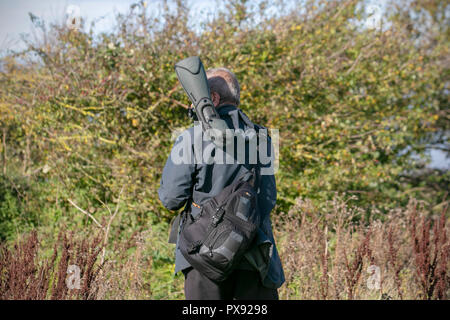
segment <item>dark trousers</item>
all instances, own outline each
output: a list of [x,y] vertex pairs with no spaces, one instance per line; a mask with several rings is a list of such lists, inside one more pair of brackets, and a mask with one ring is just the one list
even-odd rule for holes
[[196,270],[191,267],[182,271],[185,276],[185,283],[184,287],[186,300],[230,300],[234,299],[241,300],[278,300],[278,294],[277,289],[271,289],[263,286],[259,274],[254,271],[235,269],[226,280],[219,283],[214,282]]

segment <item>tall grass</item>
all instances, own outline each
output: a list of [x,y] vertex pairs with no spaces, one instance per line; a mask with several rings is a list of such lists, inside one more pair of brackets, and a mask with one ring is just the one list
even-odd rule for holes
[[[349,205],[351,198],[344,201],[337,196],[318,209],[308,199],[297,199],[296,205],[288,212],[274,219],[274,230],[287,281],[280,289],[280,299],[448,299],[450,291],[449,253],[448,226],[445,215],[447,207],[443,208],[440,216],[429,215],[419,201],[412,199],[406,208],[395,209],[382,219],[376,219],[376,208],[369,218],[361,208]],[[103,248],[102,235],[93,233],[91,237],[76,236],[73,232],[62,231],[51,250],[45,250],[41,246],[35,231],[18,241],[11,247],[1,246],[0,257],[0,299],[183,299],[182,276],[173,276],[172,246],[166,244],[166,230],[150,229],[136,232],[127,239],[118,241],[112,239],[106,246],[106,258],[102,263],[101,254]],[[70,288],[71,265],[79,265],[79,288]]]
[[448,225],[446,225],[446,206],[440,216],[430,216],[418,200],[412,199],[404,209],[400,208],[391,211],[381,219],[371,218],[377,216],[375,208],[369,218],[360,208],[350,206],[345,202],[336,198],[320,209],[314,208],[310,200],[298,199],[296,205],[284,216],[280,216],[275,222],[275,228],[286,277],[286,285],[281,288],[280,297],[284,299],[447,299],[449,295],[449,259],[450,245],[448,239]]

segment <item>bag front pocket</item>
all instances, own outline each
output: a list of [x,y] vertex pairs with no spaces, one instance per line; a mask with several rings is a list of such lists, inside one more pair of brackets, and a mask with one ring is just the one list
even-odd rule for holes
[[189,216],[182,226],[181,234],[187,244],[203,242],[207,236],[208,226],[208,219],[201,218],[201,212],[199,212],[194,220]]
[[209,244],[205,242],[201,247],[199,253],[203,258],[211,263],[217,267],[221,269],[226,269],[231,262],[235,257],[240,250],[242,242],[245,238],[234,230],[226,228],[226,231],[222,231],[221,233],[215,232],[216,237],[213,237],[209,240],[215,240],[213,243]]

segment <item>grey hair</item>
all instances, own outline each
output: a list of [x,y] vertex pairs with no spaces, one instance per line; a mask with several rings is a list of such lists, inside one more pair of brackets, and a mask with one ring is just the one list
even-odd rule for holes
[[206,73],[208,79],[208,83],[211,92],[215,92],[219,94],[220,98],[219,105],[226,103],[231,103],[237,106],[240,104],[240,88],[239,83],[236,77],[233,72],[226,68],[220,67],[222,68],[215,68],[207,70]]

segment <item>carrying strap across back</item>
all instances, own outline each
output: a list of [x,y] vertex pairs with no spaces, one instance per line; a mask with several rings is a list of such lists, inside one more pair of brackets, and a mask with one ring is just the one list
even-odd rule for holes
[[240,117],[244,122],[246,125],[247,126],[253,129],[258,130],[254,123],[252,122],[242,110],[238,108],[238,113]]
[[[249,181],[247,180],[253,177],[253,181],[251,181],[251,184],[255,187],[258,185],[260,176],[259,159],[259,144],[257,141],[256,149],[257,155],[257,159],[256,164],[252,164],[252,169],[245,174],[244,175],[244,181]],[[255,130],[256,137],[258,140],[259,128],[259,127],[252,122],[248,117],[241,109],[237,108],[239,117],[240,117],[248,129],[249,128]]]

